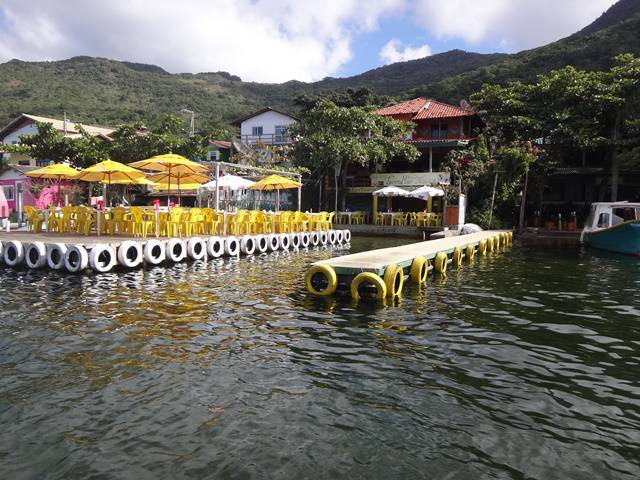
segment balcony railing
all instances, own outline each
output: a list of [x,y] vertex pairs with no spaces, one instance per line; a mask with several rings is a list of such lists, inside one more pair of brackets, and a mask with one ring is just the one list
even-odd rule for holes
[[262,135],[240,135],[239,137],[241,142],[245,144],[252,145],[260,144],[269,145],[281,145],[290,143],[290,139],[288,135],[284,134],[264,134]]

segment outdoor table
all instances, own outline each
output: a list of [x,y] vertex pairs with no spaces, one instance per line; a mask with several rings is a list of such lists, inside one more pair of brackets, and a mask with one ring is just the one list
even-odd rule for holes
[[392,226],[392,220],[394,215],[401,212],[378,212],[378,215],[382,216],[383,220],[382,223],[383,225],[387,224],[387,218],[388,220],[388,224]]
[[[343,212],[337,212],[338,217],[340,220],[339,224],[340,223],[346,223],[351,224],[351,218],[354,213],[359,213],[357,212],[345,211]],[[347,222],[343,222],[344,218],[345,216],[347,220]]]

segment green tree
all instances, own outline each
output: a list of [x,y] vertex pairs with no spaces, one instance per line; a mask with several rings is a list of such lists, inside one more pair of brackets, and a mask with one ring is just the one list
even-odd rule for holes
[[[294,150],[293,155],[298,165],[304,166],[323,175],[333,170],[335,190],[335,209],[338,209],[339,195],[346,185],[346,175],[348,166],[352,164],[366,165],[383,164],[395,159],[415,160],[419,154],[415,146],[404,142],[411,125],[389,118],[369,113],[366,109],[359,107],[341,107],[330,101],[322,100],[302,116],[301,120],[289,128],[294,142]],[[343,193],[342,198],[342,208],[344,209],[345,197]]]

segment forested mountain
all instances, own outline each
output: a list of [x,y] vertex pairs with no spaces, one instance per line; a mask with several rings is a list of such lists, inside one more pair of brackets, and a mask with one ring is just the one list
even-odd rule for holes
[[347,78],[329,78],[313,83],[293,81],[280,84],[263,84],[243,81],[238,77],[225,72],[190,74],[169,74],[158,66],[88,57],[79,57],[53,62],[27,62],[13,60],[0,65],[0,123],[6,123],[21,112],[60,117],[65,110],[71,120],[112,125],[138,119],[151,120],[162,113],[177,113],[182,107],[196,111],[198,125],[203,128],[230,121],[267,105],[293,111],[295,97],[303,93],[314,94],[347,88],[368,87],[381,94],[402,98],[419,95],[427,95],[446,101],[457,102],[479,88],[485,82],[503,83],[513,80],[533,80],[537,74],[570,64],[579,68],[596,69],[610,66],[612,56],[624,52],[640,53],[640,0],[620,0],[597,20],[572,36],[542,47],[514,54],[480,54],[455,50],[412,61],[398,63],[378,68]]

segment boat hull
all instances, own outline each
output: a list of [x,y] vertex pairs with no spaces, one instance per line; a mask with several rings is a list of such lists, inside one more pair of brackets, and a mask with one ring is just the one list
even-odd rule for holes
[[636,220],[626,222],[609,228],[596,231],[584,232],[584,241],[591,246],[599,249],[626,254],[640,256],[640,221]]

